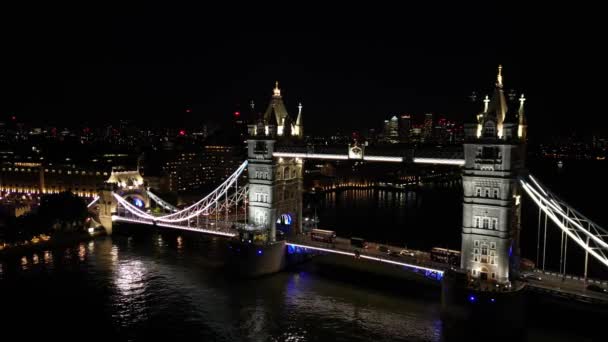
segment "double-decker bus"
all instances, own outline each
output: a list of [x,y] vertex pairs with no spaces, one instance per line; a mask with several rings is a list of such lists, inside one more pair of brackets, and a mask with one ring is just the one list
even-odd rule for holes
[[329,243],[334,243],[335,237],[336,239],[336,234],[334,231],[318,229],[312,229],[310,235],[311,233],[311,239],[317,241],[319,241]]
[[460,266],[460,255],[461,255],[460,251],[447,249],[445,248],[433,247],[430,254],[432,261],[444,263],[457,267]]

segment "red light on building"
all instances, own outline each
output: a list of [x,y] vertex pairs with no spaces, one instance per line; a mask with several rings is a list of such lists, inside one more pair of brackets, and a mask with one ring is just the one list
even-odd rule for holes
[[190,109],[186,109],[185,112],[187,113],[191,113],[192,110]]
[[234,116],[239,117],[240,116],[240,112],[239,111],[235,111],[234,114]]
[[181,136],[185,136],[186,135],[186,131],[182,129],[182,130],[179,131],[179,135]]
[[16,120],[16,116],[12,116],[11,118],[14,122]]

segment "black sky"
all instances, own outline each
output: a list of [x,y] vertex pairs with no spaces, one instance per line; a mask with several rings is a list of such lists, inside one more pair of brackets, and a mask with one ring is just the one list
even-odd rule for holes
[[107,122],[125,118],[149,121],[156,125],[187,125],[229,117],[233,111],[246,108],[248,101],[253,98],[261,111],[266,107],[275,80],[279,80],[288,109],[295,113],[298,100],[304,103],[306,128],[309,132],[328,133],[340,128],[344,131],[379,126],[390,114],[436,112],[458,120],[473,115],[476,109],[466,102],[472,90],[489,90],[494,82],[497,64],[503,63],[505,86],[526,92],[530,129],[543,134],[606,131],[594,118],[602,116],[601,95],[604,52],[601,24],[596,9],[580,8],[529,8],[512,5],[509,9],[485,6],[481,7],[425,8],[404,8],[349,11],[334,8],[330,14],[315,7],[306,11],[288,8],[254,12],[200,8],[176,9],[157,8],[125,13],[116,10],[109,14],[88,10],[81,13],[65,12],[61,15],[20,13],[4,18],[2,77],[5,88],[1,109],[2,121],[14,113],[24,120],[59,123],[72,122]]

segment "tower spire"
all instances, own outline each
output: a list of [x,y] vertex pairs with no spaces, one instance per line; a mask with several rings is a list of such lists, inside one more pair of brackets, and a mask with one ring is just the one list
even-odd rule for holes
[[502,65],[499,65],[498,67],[497,82],[497,86],[502,88],[503,84],[502,69]]
[[273,95],[276,96],[281,96],[281,93],[278,85],[278,81],[275,81],[275,88],[273,90]]
[[483,101],[484,103],[484,111],[482,112],[487,113],[489,105],[490,100],[488,95],[486,95]]

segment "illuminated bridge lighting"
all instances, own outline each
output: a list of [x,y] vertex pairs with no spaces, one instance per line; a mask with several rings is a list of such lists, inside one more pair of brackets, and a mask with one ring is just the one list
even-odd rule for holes
[[[443,275],[444,271],[416,265],[384,259],[376,257],[364,255],[359,255],[359,258],[382,262],[411,268],[418,270],[433,272],[437,273],[439,280]],[[304,245],[289,242],[285,245],[302,248],[314,250],[343,255],[355,257],[355,253],[351,252],[347,252],[336,250],[319,247]]]
[[292,158],[315,159],[322,159],[343,160],[347,160],[349,159],[348,155],[344,154],[345,155],[337,154],[328,154],[302,153],[280,152],[274,152],[272,157],[285,157]]
[[380,156],[367,156],[367,155],[363,157],[363,160],[369,161],[388,162],[403,162],[403,158],[401,157]]
[[462,166],[466,163],[464,159],[453,159],[431,158],[414,158],[414,163],[429,164],[436,164],[453,165]]

